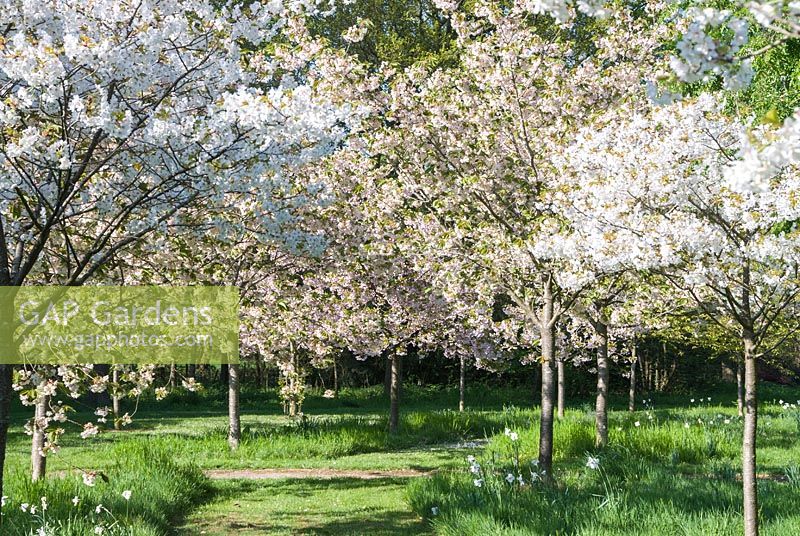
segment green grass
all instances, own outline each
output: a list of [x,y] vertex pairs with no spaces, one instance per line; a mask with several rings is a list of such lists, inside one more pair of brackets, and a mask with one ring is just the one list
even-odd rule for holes
[[[537,427],[520,428],[517,443],[502,434],[493,438],[478,460],[482,468],[478,476],[463,469],[441,473],[431,478],[413,482],[409,488],[409,501],[415,512],[429,520],[437,535],[521,535],[564,534],[586,536],[736,534],[742,533],[740,464],[741,421],[730,406],[708,404],[695,406],[653,408],[635,413],[613,412],[610,417],[610,446],[596,452],[592,414],[574,409],[555,425],[555,486],[545,485],[532,479],[538,443]],[[796,412],[768,402],[763,404],[759,432],[759,471],[764,477],[759,483],[763,534],[786,536],[800,535],[800,471],[796,464],[800,457],[800,430]],[[523,476],[525,485],[510,484],[503,478],[509,473]],[[588,454],[600,458],[600,470],[585,467]],[[476,477],[484,478],[480,488],[473,483]]]
[[[735,415],[735,393],[729,389],[710,394],[714,403],[689,404],[690,395],[653,396],[653,406],[636,412],[612,411],[610,417],[611,447],[597,454],[593,449],[594,428],[591,404],[573,404],[555,428],[556,487],[526,486],[512,490],[503,479],[514,451],[525,468],[537,456],[538,414],[531,406],[530,390],[476,387],[468,393],[468,412],[452,411],[457,402],[456,390],[405,388],[400,434],[390,436],[385,416],[388,403],[378,389],[344,390],[340,399],[328,400],[313,392],[305,406],[306,419],[299,424],[283,416],[274,391],[243,393],[243,436],[240,450],[230,453],[226,440],[226,410],[223,392],[190,393],[159,403],[144,401],[131,428],[81,441],[74,430],[64,436],[64,449],[47,461],[51,476],[44,485],[28,483],[30,438],[21,432],[21,421],[31,409],[16,407],[9,448],[4,529],[0,534],[25,534],[40,521],[18,510],[21,502],[38,503],[40,496],[49,497],[49,520],[63,524],[56,534],[70,536],[91,533],[94,507],[102,502],[119,522],[117,534],[135,535],[208,534],[564,534],[584,535],[661,534],[737,534],[740,530],[740,422]],[[783,409],[777,401],[800,399],[797,389],[766,387],[762,392],[759,427],[759,471],[773,478],[760,483],[765,535],[800,535],[800,493],[800,412]],[[207,481],[200,469],[265,468],[398,469],[438,470],[433,478],[360,480]],[[55,473],[77,469],[104,469],[111,481],[87,489],[77,477],[52,478]],[[494,467],[499,475],[477,490],[465,465],[467,455],[478,455],[484,468]],[[602,473],[585,468],[587,452],[601,457]],[[521,434],[514,448],[502,432],[507,426]],[[129,505],[120,494],[130,488],[134,494]],[[77,493],[83,500],[76,510],[69,500]],[[792,483],[773,479],[786,473],[793,475]],[[625,399],[612,399],[612,407],[625,408]],[[87,411],[78,416],[78,421],[93,419]]]
[[[31,483],[28,472],[17,466],[6,474],[4,493],[8,498],[0,520],[0,534],[18,535],[37,534],[42,527],[47,535],[70,536],[92,535],[96,526],[105,526],[105,534],[133,536],[154,536],[166,534],[180,517],[178,513],[187,511],[211,495],[211,482],[194,466],[175,463],[169,456],[143,443],[123,443],[113,449],[113,460],[92,487],[85,485],[80,475],[70,473]],[[24,503],[35,506],[38,510],[33,515],[29,506],[24,513],[21,508]],[[124,490],[131,490],[131,497],[127,501],[123,495]],[[42,509],[42,497],[46,497],[47,509]],[[78,505],[72,504],[73,497],[79,497]]]
[[411,511],[405,501],[406,479],[378,479],[372,480],[336,479],[326,480],[224,481],[218,484],[219,500],[202,507],[191,515],[183,530],[188,535],[225,536],[231,534],[247,536],[264,535],[316,534],[323,535],[369,535],[380,536],[430,534],[430,528]]

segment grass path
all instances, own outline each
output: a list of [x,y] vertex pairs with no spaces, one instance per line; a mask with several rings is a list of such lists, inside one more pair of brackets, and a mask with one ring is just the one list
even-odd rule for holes
[[218,492],[215,501],[203,506],[191,514],[178,533],[187,536],[207,535],[218,536],[233,534],[246,536],[263,535],[370,535],[381,536],[430,534],[429,530],[420,518],[412,512],[406,502],[406,490],[407,478],[343,478],[327,479],[306,478],[302,479],[258,480],[220,480],[213,482]]
[[286,468],[288,469],[250,469],[228,470],[208,470],[203,473],[213,480],[229,479],[258,480],[303,479],[340,479],[344,478],[360,480],[430,476],[431,472],[412,470],[367,470],[297,469]]

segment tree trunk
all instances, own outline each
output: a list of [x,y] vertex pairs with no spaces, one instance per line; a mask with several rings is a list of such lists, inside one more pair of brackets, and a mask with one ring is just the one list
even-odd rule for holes
[[173,362],[170,366],[169,373],[169,377],[168,382],[171,388],[175,389],[177,381],[177,372],[176,367],[174,363]]
[[542,308],[540,322],[542,358],[542,378],[540,432],[538,461],[545,481],[552,481],[552,464],[555,390],[556,386],[554,366],[555,360],[555,333],[554,310],[554,299],[552,291],[552,282],[549,276],[545,276],[543,297],[544,303]]
[[336,359],[334,356],[333,361],[333,372],[334,394],[334,398],[338,398],[339,391],[339,387],[338,368]]
[[197,368],[195,364],[191,364],[187,365],[187,376],[191,378],[195,377],[197,372]]
[[7,364],[0,364],[0,497],[3,493],[3,472],[6,455],[8,431],[10,423],[11,400],[13,395],[12,385],[13,365]]
[[738,416],[741,417],[744,415],[744,402],[745,394],[744,379],[744,375],[743,364],[739,361],[737,361],[736,368],[737,390],[737,408]]
[[399,427],[399,411],[400,395],[401,373],[401,358],[398,354],[391,358],[390,393],[390,404],[389,431],[393,434],[397,432]]
[[31,455],[31,465],[32,469],[31,476],[32,481],[37,481],[45,477],[46,469],[46,457],[42,452],[45,445],[45,435],[44,424],[49,405],[50,396],[42,396],[35,406],[35,412],[33,428]]
[[758,536],[759,528],[756,471],[756,444],[757,422],[757,370],[755,354],[755,337],[751,329],[744,329],[742,338],[744,347],[744,424],[742,454],[744,529],[745,536]]
[[564,417],[565,401],[565,365],[563,359],[557,359],[557,415],[560,420]]
[[114,430],[120,430],[121,428],[120,414],[121,412],[120,398],[117,386],[119,382],[119,371],[117,365],[112,365],[112,381],[114,385],[112,395],[112,406],[114,421]]
[[635,402],[636,380],[637,354],[636,343],[634,340],[633,344],[631,357],[630,378],[628,408],[629,412],[635,411]]
[[228,368],[228,395],[229,417],[229,426],[228,443],[232,451],[238,448],[241,436],[239,393],[240,389],[239,364],[231,364]]
[[607,325],[602,321],[598,321],[595,326],[595,329],[599,339],[599,346],[597,350],[597,389],[595,415],[596,425],[596,432],[595,445],[602,448],[608,444],[608,418],[607,407],[609,376],[608,349],[608,332]]
[[465,408],[465,385],[466,359],[462,354],[460,357],[460,364],[459,387],[459,411],[463,412]]

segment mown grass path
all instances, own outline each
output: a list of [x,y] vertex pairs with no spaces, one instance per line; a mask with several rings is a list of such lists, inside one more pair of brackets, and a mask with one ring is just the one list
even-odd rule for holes
[[217,536],[234,534],[246,536],[259,535],[373,535],[378,536],[431,534],[425,523],[411,510],[406,501],[406,487],[409,477],[401,478],[330,478],[217,480],[214,484],[218,491],[215,501],[199,508],[189,516],[179,533],[188,536],[204,535]]
[[204,472],[206,476],[214,480],[229,479],[258,480],[299,479],[339,479],[346,478],[360,480],[395,478],[404,478],[424,476],[431,476],[431,472],[412,470],[352,470],[324,469],[254,469],[232,470],[209,470]]

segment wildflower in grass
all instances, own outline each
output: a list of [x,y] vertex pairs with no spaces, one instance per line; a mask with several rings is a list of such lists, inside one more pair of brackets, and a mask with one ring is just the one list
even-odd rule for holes
[[21,511],[26,512],[28,511],[30,505],[27,503],[22,503],[20,507]]
[[95,482],[97,474],[94,472],[84,472],[82,476],[83,480],[83,483],[87,486],[91,487],[95,486]]
[[724,424],[730,424],[731,420],[729,419],[725,419],[724,422]]
[[37,506],[35,505],[31,505],[30,507],[30,511],[31,515],[35,515],[37,511]]
[[690,398],[690,403],[694,404],[693,403],[695,402],[695,400],[693,397],[691,400]]
[[326,398],[330,399],[335,398],[335,393],[332,389],[328,389],[323,393],[323,397]]
[[595,470],[599,469],[600,465],[600,461],[599,458],[589,455],[587,457],[586,467],[590,469]]
[[74,496],[72,500],[73,505],[76,506],[79,504],[80,500],[78,497],[79,496]]
[[46,511],[48,507],[48,505],[46,497],[41,497],[41,506],[43,511]]
[[690,426],[688,422],[684,422],[684,428],[687,428],[687,430]]
[[474,455],[469,455],[467,458],[468,463],[472,464],[473,463],[477,460],[476,459]]
[[101,525],[95,526],[94,533],[99,535],[104,533],[105,532],[105,528]]
[[518,484],[521,486],[525,484],[525,482],[521,474],[520,473],[517,477]]
[[512,473],[508,473],[505,479],[509,484],[513,484],[516,479],[514,475]]
[[533,467],[538,467],[539,463],[538,459],[534,459],[530,462]]
[[103,505],[99,503],[95,509],[96,514],[100,514],[103,509]]
[[433,516],[437,516],[439,513],[439,508],[435,506],[431,508],[431,513]]
[[0,497],[0,508],[5,507],[8,497],[4,495],[5,496]]
[[504,431],[504,435],[509,436],[511,434],[511,430],[510,429],[506,427]]
[[482,487],[483,483],[483,479],[475,479],[473,480],[474,486],[479,488]]
[[480,466],[478,463],[474,462],[470,465],[470,472],[474,474],[476,474],[480,473]]
[[132,493],[131,490],[124,490],[122,493],[123,498],[127,501],[129,501],[131,497]]
[[640,427],[641,425],[640,421],[636,420],[638,421],[635,421],[634,426],[636,427]]
[[507,436],[509,437],[511,441],[517,441],[518,439],[518,435],[516,432],[512,432]]

